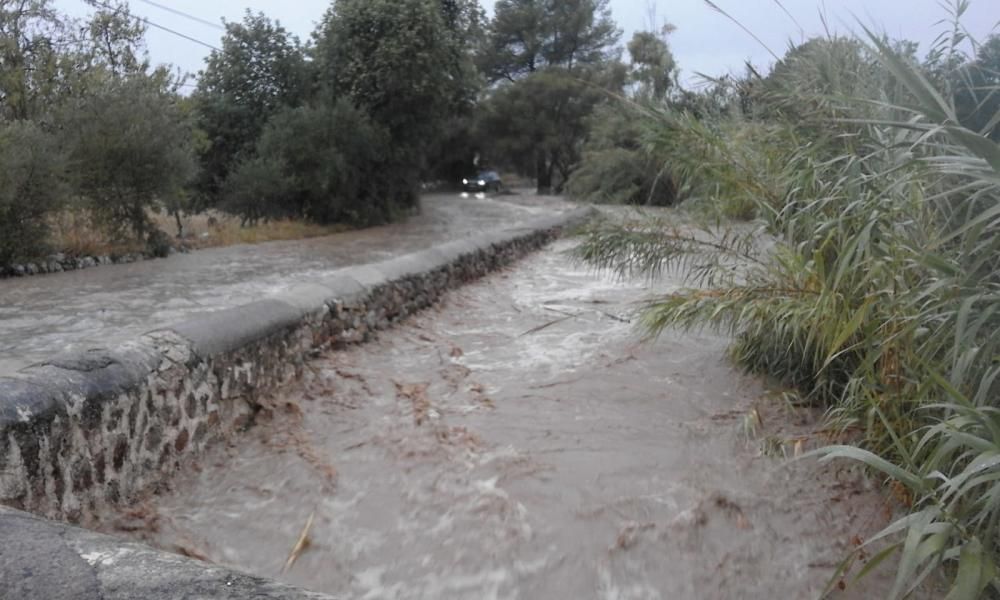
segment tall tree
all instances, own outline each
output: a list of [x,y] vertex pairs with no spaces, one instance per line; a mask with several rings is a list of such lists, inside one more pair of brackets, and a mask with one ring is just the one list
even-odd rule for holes
[[48,250],[46,246],[49,229],[48,214],[64,201],[66,189],[65,180],[65,158],[54,137],[45,132],[33,122],[21,120],[0,124],[0,265],[6,265],[18,259],[33,259],[41,257]]
[[251,153],[268,120],[283,108],[301,105],[307,91],[307,75],[306,64],[299,40],[276,21],[271,20],[262,14],[247,11],[241,23],[227,23],[221,49],[210,54],[205,68],[200,75],[194,99],[199,118],[198,125],[205,135],[206,145],[201,154],[202,170],[198,184],[199,192],[213,198],[231,169],[243,154]]
[[487,127],[494,142],[493,150],[525,169],[524,157],[530,155],[539,192],[559,189],[578,160],[586,129],[586,119],[603,98],[598,89],[606,86],[619,92],[624,82],[624,68],[618,60],[619,53],[615,47],[621,34],[611,16],[608,0],[498,0],[480,60],[481,67],[493,82],[499,82],[490,98]]
[[58,83],[60,47],[67,43],[69,37],[64,19],[51,6],[51,0],[18,0],[0,2],[0,113],[6,119],[29,119],[44,111],[51,89]]
[[191,129],[180,106],[180,99],[172,89],[167,74],[162,71],[154,74],[120,78],[108,77],[88,95],[65,104],[61,118],[63,132],[70,149],[70,162],[78,192],[87,201],[87,205],[112,234],[119,238],[131,238],[145,242],[151,230],[147,212],[181,193],[195,172]]
[[149,62],[145,52],[144,39],[146,31],[145,24],[131,14],[127,1],[117,0],[114,4],[92,0],[87,0],[89,4],[98,9],[91,18],[86,28],[87,40],[87,57],[91,65],[102,67],[116,77],[122,77],[132,74],[144,72],[149,68]]
[[636,91],[639,96],[659,101],[664,99],[673,85],[677,68],[675,60],[666,38],[672,29],[666,25],[659,34],[648,31],[637,31],[629,42],[627,47],[631,60],[631,79],[640,87]]
[[489,27],[487,44],[481,56],[482,69],[494,81],[505,79],[511,81],[535,72],[547,66],[557,66],[572,70],[577,66],[598,63],[613,57],[611,51],[620,38],[621,32],[612,18],[608,0],[497,0],[493,19]]
[[[325,15],[315,36],[315,52],[319,83],[328,98],[345,98],[370,115],[374,124],[386,129],[393,145],[385,157],[384,177],[389,181],[385,191],[391,203],[398,206],[415,206],[417,186],[425,165],[426,155],[460,102],[467,97],[468,75],[461,59],[463,9],[466,4],[436,0],[336,0]],[[451,18],[452,30],[446,18]]]

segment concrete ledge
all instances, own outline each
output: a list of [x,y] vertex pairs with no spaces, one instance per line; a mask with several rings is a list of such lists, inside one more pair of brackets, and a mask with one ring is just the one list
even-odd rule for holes
[[[490,233],[378,263],[341,269],[314,283],[298,285],[278,295],[242,306],[197,316],[114,349],[97,349],[60,357],[0,379],[0,504],[17,510],[0,510],[1,599],[8,581],[7,564],[17,565],[16,547],[29,556],[56,556],[52,566],[36,566],[38,575],[20,577],[18,598],[299,598],[260,580],[230,573],[25,516],[19,509],[57,520],[86,524],[105,511],[128,505],[163,484],[211,444],[235,436],[252,424],[266,394],[299,376],[306,360],[325,347],[362,342],[380,330],[436,302],[449,290],[507,264],[553,239],[563,229],[590,218],[592,209],[581,209],[504,231]],[[82,587],[77,595],[49,594],[46,582],[62,567]],[[231,581],[247,582],[240,592],[230,595]],[[188,592],[169,595],[174,588]]]
[[40,518],[0,506],[0,600],[209,600],[330,600],[328,596],[306,592],[268,580],[151,549],[147,547]]

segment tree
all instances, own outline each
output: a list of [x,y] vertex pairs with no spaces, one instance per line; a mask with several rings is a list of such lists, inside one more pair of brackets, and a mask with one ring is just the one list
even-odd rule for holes
[[459,84],[454,88],[455,96],[447,101],[450,105],[448,118],[443,122],[426,153],[427,161],[424,177],[457,181],[475,167],[474,158],[481,147],[476,135],[476,118],[479,96],[485,84],[476,64],[476,53],[484,44],[486,19],[484,11],[477,0],[440,0],[445,26],[451,37],[451,71],[455,73]]
[[378,172],[379,158],[390,144],[386,132],[373,124],[366,114],[342,99],[332,105],[309,106],[285,110],[274,117],[261,136],[255,157],[240,164],[225,186],[226,208],[242,216],[245,222],[253,222],[261,218],[298,217],[321,223],[339,222],[360,225],[382,222],[392,218],[392,207],[383,200],[382,190],[392,183],[393,173]]
[[88,0],[87,3],[98,8],[86,27],[88,49],[87,54],[91,66],[99,66],[114,76],[123,77],[132,74],[146,72],[149,68],[149,61],[145,54],[144,39],[146,28],[143,22],[132,15],[127,2],[123,0],[118,0],[113,4]]
[[517,81],[498,87],[484,105],[483,128],[491,144],[492,153],[502,157],[521,172],[534,172],[539,193],[545,193],[551,190],[560,191],[579,161],[584,142],[589,132],[589,118],[597,107],[611,100],[608,90],[621,93],[626,75],[624,65],[615,62],[570,72],[562,68],[550,67]]
[[[486,129],[493,142],[493,150],[523,171],[535,173],[539,193],[560,188],[579,158],[588,116],[606,97],[601,88],[620,92],[624,83],[624,70],[614,49],[621,33],[611,18],[608,0],[499,0],[495,6],[495,15],[488,29],[488,41],[480,57],[482,68],[494,82],[502,82],[494,90],[488,102]],[[534,165],[527,166],[526,156]]]
[[653,32],[645,31],[638,31],[634,34],[627,47],[631,60],[631,71],[630,78],[638,85],[637,96],[658,101],[663,101],[673,85],[677,68],[675,60],[665,37],[672,29],[667,25],[659,36]]
[[230,172],[220,190],[220,208],[241,218],[241,226],[255,225],[263,220],[293,216],[287,213],[286,201],[289,193],[289,185],[284,166],[280,161],[270,157],[250,156],[237,164]]
[[45,254],[48,229],[47,216],[62,203],[66,191],[65,178],[65,159],[54,138],[31,121],[13,121],[0,126],[0,265],[7,264],[19,259],[33,259]]
[[145,241],[150,229],[147,210],[160,206],[164,200],[181,193],[195,172],[191,128],[179,107],[179,97],[171,90],[166,73],[162,71],[151,75],[136,75],[125,78],[105,76],[86,97],[75,99],[62,107],[61,120],[70,150],[70,163],[78,191],[90,209],[115,237],[126,238],[131,233],[135,240]]
[[461,5],[433,0],[336,0],[325,15],[315,35],[315,54],[323,103],[344,98],[368,114],[374,124],[387,132],[392,142],[380,159],[379,171],[396,184],[383,190],[387,198],[370,198],[377,203],[388,201],[389,205],[406,208],[416,207],[420,177],[426,166],[426,156],[434,147],[443,126],[467,95],[468,78],[461,59],[461,29],[449,30],[444,9]]
[[498,0],[495,5],[494,18],[489,26],[487,43],[480,60],[484,72],[494,81],[505,79],[511,82],[549,66],[560,66],[572,71],[576,66],[600,63],[612,57],[609,51],[620,39],[621,33],[611,16],[608,0]]
[[626,105],[614,103],[599,107],[591,117],[590,135],[579,166],[572,174],[567,184],[568,191],[574,198],[595,203],[649,205],[663,206],[678,202],[678,191],[667,160],[651,151],[643,136],[648,125],[645,117]]
[[447,29],[440,4],[437,0],[336,0],[324,17],[316,37],[316,51],[320,79],[335,97],[349,98],[354,104],[366,110],[377,123],[388,128],[395,142],[410,150],[421,150],[433,137],[438,127],[448,116],[452,100],[461,94],[462,78],[455,60],[456,43],[452,32]]
[[66,37],[64,21],[51,6],[51,0],[19,0],[0,2],[0,113],[4,118],[12,120],[33,118],[44,112],[52,88],[56,86],[59,78],[59,49]]
[[221,50],[210,53],[193,97],[198,114],[198,124],[207,142],[200,153],[201,171],[197,185],[205,203],[218,192],[222,183],[236,162],[252,152],[263,129],[272,116],[286,107],[300,106],[308,91],[307,67],[299,41],[276,21],[272,21],[262,14],[247,12],[241,23],[227,23]]

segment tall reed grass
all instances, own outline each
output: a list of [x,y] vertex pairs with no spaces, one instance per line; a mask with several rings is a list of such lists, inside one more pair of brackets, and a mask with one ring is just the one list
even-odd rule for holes
[[[651,302],[642,323],[654,334],[668,327],[712,327],[732,334],[734,359],[751,370],[775,376],[798,388],[804,402],[826,407],[831,424],[856,443],[818,450],[820,458],[859,460],[893,484],[908,489],[909,512],[867,543],[885,545],[860,574],[890,558],[899,561],[892,598],[905,597],[935,571],[952,577],[948,600],[1000,594],[1000,350],[1000,165],[1000,147],[985,135],[1000,119],[999,113],[982,132],[966,129],[956,111],[952,86],[969,78],[958,76],[941,80],[884,37],[862,27],[861,36],[816,39],[788,53],[769,78],[749,82],[754,108],[707,120],[666,107],[640,107],[647,149],[662,159],[694,202],[716,217],[754,215],[751,224],[726,227],[724,219],[698,233],[652,221],[601,224],[588,234],[579,255],[596,266],[634,275],[681,267],[692,288]],[[963,65],[961,26],[954,26],[938,48],[945,64]],[[984,101],[1000,91],[999,87],[980,86],[962,91]],[[957,24],[969,2],[957,0],[951,8]]]

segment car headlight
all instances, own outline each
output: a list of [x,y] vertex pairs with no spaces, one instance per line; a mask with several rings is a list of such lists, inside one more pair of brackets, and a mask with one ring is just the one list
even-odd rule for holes
[[468,185],[469,182],[468,179],[462,179],[463,185]]
[[485,180],[479,180],[478,183],[478,185],[483,186],[487,185],[486,184]]

